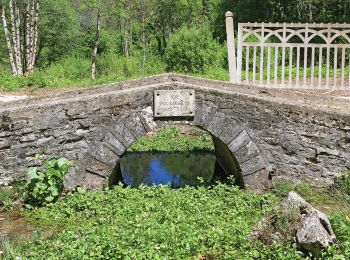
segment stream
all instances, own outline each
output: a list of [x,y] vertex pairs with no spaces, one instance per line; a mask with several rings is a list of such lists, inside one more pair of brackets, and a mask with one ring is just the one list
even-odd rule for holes
[[154,152],[152,153],[149,152],[145,153],[127,153],[120,161],[121,172],[125,184],[134,187],[138,187],[141,183],[149,186],[154,185],[164,185],[169,184],[174,188],[182,187],[187,185],[194,186],[200,184],[198,177],[202,178],[204,180],[204,184],[210,184],[214,175],[215,161],[216,159],[214,154],[210,153],[184,153],[174,152],[168,153]]

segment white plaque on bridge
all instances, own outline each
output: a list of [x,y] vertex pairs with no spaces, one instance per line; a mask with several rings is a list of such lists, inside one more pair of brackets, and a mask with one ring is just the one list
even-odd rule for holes
[[193,117],[195,112],[195,90],[156,90],[154,93],[154,117]]

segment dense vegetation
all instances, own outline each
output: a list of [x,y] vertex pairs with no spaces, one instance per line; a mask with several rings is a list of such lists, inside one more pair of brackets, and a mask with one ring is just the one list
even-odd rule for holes
[[295,190],[314,205],[324,209],[329,214],[339,242],[323,254],[323,259],[348,259],[350,255],[350,198],[337,192],[326,189],[315,189],[306,184],[294,186],[281,181],[273,191],[264,195],[257,195],[228,184],[217,184],[211,187],[187,187],[173,190],[169,186],[153,187],[125,188],[118,186],[111,190],[92,192],[81,190],[77,193],[67,195],[65,199],[55,204],[23,213],[45,234],[46,229],[55,230],[53,235],[46,237],[37,232],[33,240],[23,241],[6,253],[9,259],[19,255],[27,259],[108,259],[112,258],[159,259],[165,257],[171,259],[230,259],[238,257],[242,259],[304,259],[309,257],[292,243],[267,245],[260,242],[252,243],[247,240],[247,236],[261,218],[273,209],[276,204],[291,190]]
[[[126,188],[119,186],[101,191],[88,192],[81,188],[56,202],[46,201],[44,207],[21,211],[28,221],[38,227],[32,239],[14,242],[0,239],[0,249],[6,259],[16,259],[17,255],[25,259],[109,259],[113,258],[142,259],[302,259],[310,257],[290,241],[283,243],[265,244],[261,242],[251,243],[247,238],[250,232],[263,217],[274,209],[277,204],[292,190],[296,191],[315,207],[325,212],[330,218],[339,242],[323,254],[323,259],[349,259],[350,252],[350,172],[344,172],[332,188],[315,188],[307,184],[294,185],[284,181],[277,181],[272,189],[263,195],[258,195],[246,190],[241,190],[229,183],[214,183],[210,187],[204,186],[173,189],[169,186],[153,187]],[[212,150],[212,142],[209,135],[202,131],[186,127],[179,128],[170,127],[143,138],[132,146],[129,150],[139,152],[148,150],[163,151],[175,151]],[[12,200],[20,198],[24,188],[27,193],[29,188],[16,186],[11,190],[0,189],[0,201],[6,202],[2,206],[9,211],[13,208]],[[47,193],[39,193],[38,200],[43,201],[44,196],[51,196],[52,186],[48,186]],[[59,170],[58,160],[47,160],[52,163],[46,168]],[[61,159],[62,172],[66,169],[67,161]],[[171,139],[171,146],[167,143]],[[282,225],[281,228],[290,228]],[[38,180],[35,184],[42,183]]]
[[[90,193],[81,189],[56,202],[61,191],[63,176],[67,166],[61,172],[58,165],[49,168],[56,180],[47,180],[47,173],[32,172],[33,183],[27,185],[23,199],[22,188],[0,190],[0,200],[4,209],[13,210],[13,201],[25,199],[35,206],[45,205],[32,211],[23,210],[25,217],[39,228],[37,234],[33,239],[15,244],[1,240],[0,249],[5,258],[14,259],[18,256],[34,259],[106,259],[115,258],[158,259],[162,258],[229,259],[299,259],[309,257],[292,243],[267,245],[260,243],[251,243],[245,238],[262,217],[270,211],[291,190],[295,190],[316,207],[324,211],[329,215],[339,242],[324,253],[323,259],[350,259],[350,173],[344,173],[333,189],[316,189],[306,185],[293,185],[281,183],[264,195],[257,195],[228,184],[218,184],[211,187],[187,187],[174,190],[167,186],[155,187],[123,188],[119,186],[109,190]],[[164,0],[40,0],[38,27],[38,40],[34,70],[21,77],[11,75],[9,56],[2,24],[0,28],[0,91],[9,91],[23,89],[31,91],[40,88],[91,85],[172,71],[225,80],[227,76],[224,12],[230,10],[235,13],[234,22],[350,22],[350,5],[348,0],[180,0],[176,1]],[[195,138],[181,135],[179,129],[171,128],[162,131],[157,137],[147,136],[136,143],[129,151],[188,151],[199,150],[212,151],[212,143],[207,135],[201,134]],[[1,0],[1,14],[9,14],[8,0]],[[91,62],[96,58],[96,75],[91,78]],[[54,234],[48,237],[40,236],[39,231],[54,230]],[[25,16],[23,1],[19,1],[21,19]]]
[[[8,51],[2,25],[0,31],[0,90],[15,90],[21,88],[32,90],[37,88],[91,85],[171,71],[193,74],[218,79],[227,79],[227,65],[225,59],[225,40],[224,13],[228,10],[235,12],[235,22],[258,22],[262,21],[297,22],[350,22],[350,5],[347,0],[300,0],[296,1],[274,0],[181,0],[177,1],[163,0],[124,0],[120,1],[110,0],[41,0],[39,9],[37,54],[34,71],[22,77],[13,77],[10,72]],[[95,79],[90,79],[91,58],[96,46],[96,72]],[[1,0],[3,8],[9,15],[8,4],[9,0]],[[25,13],[23,5],[19,5],[20,14],[24,20]]]
[[206,131],[195,128],[183,127],[166,127],[161,130],[155,134],[154,133],[145,136],[141,138],[131,146],[128,150],[128,152],[141,152],[150,151],[157,152],[161,151],[172,152],[197,152],[213,152],[214,148],[211,136]]
[[225,257],[254,254],[254,251],[248,252],[250,247],[245,238],[251,228],[265,212],[271,209],[275,201],[271,196],[255,196],[247,192],[242,192],[234,186],[218,185],[210,189],[189,187],[173,190],[168,187],[141,187],[137,189],[117,187],[112,191],[81,194],[67,197],[63,202],[46,209],[41,209],[31,213],[31,217],[51,226],[56,226],[63,230],[49,240],[41,239],[29,244],[25,245],[23,251],[26,256],[38,259],[50,257],[71,258],[109,259],[114,257],[121,258],[126,257],[138,259],[180,258],[199,257]]

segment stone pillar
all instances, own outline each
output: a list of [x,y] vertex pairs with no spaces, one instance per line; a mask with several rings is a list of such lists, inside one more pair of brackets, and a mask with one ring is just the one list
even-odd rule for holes
[[225,13],[226,21],[226,26],[227,42],[228,56],[229,74],[230,82],[235,83],[237,82],[236,58],[235,47],[234,35],[233,14],[233,13],[229,11]]

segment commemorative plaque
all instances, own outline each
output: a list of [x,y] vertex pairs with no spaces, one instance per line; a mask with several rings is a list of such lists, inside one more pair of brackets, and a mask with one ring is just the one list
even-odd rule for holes
[[195,90],[156,90],[154,93],[154,117],[193,117],[195,112]]

